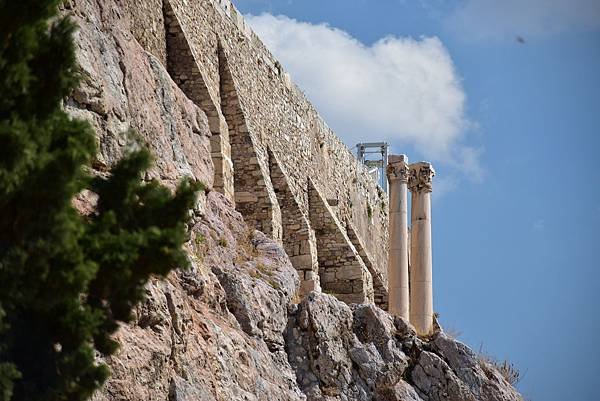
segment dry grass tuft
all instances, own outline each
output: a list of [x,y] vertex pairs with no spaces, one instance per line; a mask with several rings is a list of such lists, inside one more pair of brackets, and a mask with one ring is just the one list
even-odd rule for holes
[[505,379],[509,384],[514,385],[518,383],[521,378],[521,374],[517,367],[512,363],[507,360],[500,361],[493,357],[489,355],[484,353],[481,345],[478,355],[478,359],[480,364],[484,370],[492,368],[500,373]]
[[453,339],[458,339],[462,334],[462,332],[452,327],[448,327],[443,329],[444,334]]

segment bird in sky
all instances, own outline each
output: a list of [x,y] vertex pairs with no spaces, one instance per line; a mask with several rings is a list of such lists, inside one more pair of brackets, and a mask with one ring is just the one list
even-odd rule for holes
[[516,41],[521,44],[524,44],[525,42],[524,38],[522,36],[518,35],[516,37]]

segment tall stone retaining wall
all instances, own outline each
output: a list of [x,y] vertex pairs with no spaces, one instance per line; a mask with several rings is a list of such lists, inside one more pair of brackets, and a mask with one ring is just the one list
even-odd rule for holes
[[215,167],[214,188],[228,196],[251,224],[282,243],[305,282],[302,286],[306,291],[319,288],[319,282],[324,282],[324,271],[319,262],[319,245],[326,242],[312,224],[308,187],[313,187],[326,204],[327,220],[338,222],[345,248],[351,249],[365,284],[366,299],[374,298],[380,306],[385,307],[387,295],[387,197],[349,149],[329,128],[302,92],[291,82],[290,77],[249,27],[231,2],[223,0],[151,0],[141,8],[132,0],[126,0],[136,39],[141,45],[165,64],[173,79],[191,99],[207,114],[211,131],[212,160]]

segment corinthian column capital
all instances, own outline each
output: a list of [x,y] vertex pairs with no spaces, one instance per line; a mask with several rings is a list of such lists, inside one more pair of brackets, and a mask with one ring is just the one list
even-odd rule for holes
[[409,166],[409,174],[408,187],[411,192],[432,192],[432,179],[435,174],[435,171],[431,163],[425,162],[417,162],[419,163],[414,163]]
[[402,182],[407,183],[409,179],[409,169],[408,160],[405,155],[391,155],[389,158],[389,163],[386,170],[389,181],[398,180]]

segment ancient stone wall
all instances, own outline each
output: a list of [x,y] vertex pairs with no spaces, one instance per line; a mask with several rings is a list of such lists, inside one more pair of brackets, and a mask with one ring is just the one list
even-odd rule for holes
[[130,26],[131,31],[138,43],[147,51],[154,55],[160,61],[163,66],[167,67],[165,24],[165,16],[163,12],[163,0],[155,0],[133,1],[125,1],[125,10],[129,18]]
[[[387,235],[387,197],[343,142],[331,131],[305,96],[290,80],[289,76],[252,31],[229,0],[164,0],[161,9],[164,15],[142,15],[132,0],[126,0],[130,5],[130,18],[141,20],[133,24],[137,40],[146,50],[165,62],[169,72],[189,98],[207,114],[212,135],[211,143],[212,159],[215,166],[214,188],[236,202],[236,207],[252,225],[283,243],[295,266],[302,274],[304,289],[317,288],[324,275],[316,262],[318,237],[311,226],[309,194],[309,180],[327,204],[328,219],[337,221],[343,232],[344,246],[354,249],[358,264],[364,267],[370,278],[365,286],[374,286],[377,303],[384,308],[386,299]],[[365,292],[374,293],[372,287]]]
[[271,179],[282,213],[283,244],[292,264],[299,273],[302,283],[301,292],[306,293],[315,290],[320,290],[320,284],[317,250],[317,242],[315,232],[306,216],[302,213],[288,184],[287,175],[273,154],[269,149],[269,163]]
[[324,291],[333,294],[339,299],[348,303],[374,303],[372,277],[360,255],[348,237],[346,231],[331,210],[329,205],[316,188],[311,179],[309,179],[309,198],[310,220],[316,234],[320,279]]
[[[189,98],[204,111],[208,118],[211,134],[211,157],[213,161],[215,174],[213,186],[228,198],[233,199],[234,194],[233,167],[228,126],[222,111],[223,107],[219,98],[209,91],[205,74],[198,63],[184,31],[173,11],[170,2],[165,1],[162,7],[165,39],[164,43],[165,47],[164,51],[157,51],[160,57],[164,53],[165,65],[172,78]],[[164,42],[156,39],[154,42],[159,44]]]
[[241,107],[237,91],[229,66],[221,48],[219,48],[220,84],[221,107],[229,128],[229,138],[234,171],[234,196],[236,207],[242,214],[248,223],[276,240],[281,240],[282,231],[281,220],[281,212],[270,177],[268,160],[258,155],[256,141],[249,131],[245,114]]

